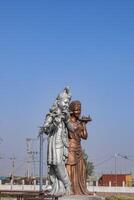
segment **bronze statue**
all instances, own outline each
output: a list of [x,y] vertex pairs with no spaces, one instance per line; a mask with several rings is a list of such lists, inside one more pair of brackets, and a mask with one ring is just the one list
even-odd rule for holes
[[70,104],[69,108],[70,112],[70,122],[73,127],[74,131],[73,132],[69,131],[69,153],[68,158],[66,163],[66,167],[71,183],[72,193],[75,194],[81,194],[79,195],[85,194],[83,195],[89,194],[89,193],[86,186],[86,169],[85,162],[83,158],[81,143],[81,139],[87,139],[88,135],[86,127],[86,123],[89,121],[91,121],[91,118],[89,117],[84,117],[80,118],[81,110],[81,105],[80,101],[72,101]]

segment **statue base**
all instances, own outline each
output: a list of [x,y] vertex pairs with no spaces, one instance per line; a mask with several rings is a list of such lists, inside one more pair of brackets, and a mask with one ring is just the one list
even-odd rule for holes
[[58,198],[58,200],[102,200],[102,198],[98,196],[94,196],[90,195],[92,196],[88,195],[69,195],[67,196],[63,196]]

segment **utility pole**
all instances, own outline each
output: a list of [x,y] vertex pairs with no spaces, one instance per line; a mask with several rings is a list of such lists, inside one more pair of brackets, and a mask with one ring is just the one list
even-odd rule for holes
[[27,177],[29,178],[30,176],[34,176],[35,178],[36,173],[35,175],[36,171],[36,167],[35,165],[36,159],[36,155],[37,157],[38,152],[35,148],[35,146],[34,142],[37,142],[38,139],[36,138],[28,138],[26,139],[27,151]]

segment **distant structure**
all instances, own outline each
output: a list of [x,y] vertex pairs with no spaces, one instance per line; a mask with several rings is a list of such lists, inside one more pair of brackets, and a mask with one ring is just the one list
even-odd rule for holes
[[99,178],[98,185],[101,186],[132,186],[132,174],[104,174]]

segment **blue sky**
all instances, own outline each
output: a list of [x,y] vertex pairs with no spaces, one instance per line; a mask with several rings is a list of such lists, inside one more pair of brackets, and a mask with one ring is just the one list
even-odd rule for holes
[[[11,1],[0,1],[0,105],[0,137],[4,139],[0,146],[0,153],[4,158],[1,162],[1,169],[3,174],[9,173],[10,169],[4,167],[9,165],[9,157],[15,154],[17,165],[25,155],[26,145],[25,141],[27,137],[36,137],[38,134],[38,128],[43,122],[45,115],[59,92],[68,84],[71,88],[73,99],[79,99],[82,103],[82,114],[90,114],[93,119],[92,123],[88,125],[89,137],[88,141],[82,143],[91,159],[96,163],[98,163],[117,153],[134,157],[133,149],[134,139],[133,133],[134,129],[134,108],[133,104],[134,100],[134,41],[133,37],[134,33],[134,4],[133,0],[125,1],[126,0],[101,1],[97,0],[91,1],[87,0],[83,1],[77,0],[59,1],[25,1],[27,0],[19,1],[15,0]],[[133,162],[129,162],[122,164],[123,161],[119,160],[118,171],[134,171]],[[111,161],[97,167],[96,171],[110,171],[114,170],[114,161]]]

